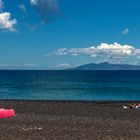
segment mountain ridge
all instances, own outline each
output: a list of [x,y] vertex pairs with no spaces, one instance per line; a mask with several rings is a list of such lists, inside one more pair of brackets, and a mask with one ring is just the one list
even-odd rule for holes
[[90,63],[78,66],[74,68],[70,68],[66,70],[140,70],[140,65],[136,65],[124,64],[114,64],[106,62],[102,62],[104,63],[95,64],[97,63]]

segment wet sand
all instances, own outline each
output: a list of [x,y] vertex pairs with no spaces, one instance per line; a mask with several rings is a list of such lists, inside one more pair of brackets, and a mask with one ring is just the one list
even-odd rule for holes
[[0,100],[0,108],[14,108],[17,114],[15,117],[6,119],[0,119],[0,140],[140,140],[140,110],[127,109],[123,109],[122,106],[132,102],[92,102],[60,101],[37,101],[9,100]]

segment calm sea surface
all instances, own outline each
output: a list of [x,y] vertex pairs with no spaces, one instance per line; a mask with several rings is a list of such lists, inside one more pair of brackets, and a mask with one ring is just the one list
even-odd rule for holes
[[140,71],[0,71],[0,99],[39,99],[60,100],[140,100]]

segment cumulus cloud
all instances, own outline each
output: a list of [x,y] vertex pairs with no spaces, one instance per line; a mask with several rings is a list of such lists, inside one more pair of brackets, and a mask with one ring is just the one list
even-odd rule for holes
[[122,33],[124,35],[130,34],[129,33],[129,29],[127,28],[123,30]]
[[55,16],[56,16],[59,11],[59,9],[58,0],[30,0],[31,5],[35,7],[36,7],[36,8],[38,11],[43,21],[45,22],[49,20]]
[[13,19],[11,19],[11,13],[9,12],[4,12],[4,2],[1,0],[0,1],[0,31],[2,29],[6,29],[10,31],[15,31],[14,27],[13,27],[17,22],[15,18]]
[[6,29],[10,31],[15,31],[14,27],[13,26],[17,23],[16,19],[11,19],[11,13],[7,12],[4,12],[0,14],[0,29]]
[[119,61],[125,60],[131,57],[132,58],[136,58],[134,59],[138,58],[139,55],[140,57],[140,49],[136,49],[136,48],[130,45],[122,45],[117,43],[111,44],[104,43],[100,44],[101,45],[95,47],[95,46],[84,48],[72,48],[70,49],[66,48],[62,48],[55,51],[51,53],[46,55],[47,56],[54,56],[52,55],[62,56],[67,55],[72,56],[76,56],[83,55],[90,56],[90,57],[99,61],[100,60],[113,61],[111,62],[116,61],[120,60]]
[[5,13],[1,13],[0,16],[0,28],[3,29],[7,29],[11,31],[15,31],[14,30],[13,26],[17,23],[16,19],[14,19],[10,20],[11,16],[11,13],[7,12],[3,12]]

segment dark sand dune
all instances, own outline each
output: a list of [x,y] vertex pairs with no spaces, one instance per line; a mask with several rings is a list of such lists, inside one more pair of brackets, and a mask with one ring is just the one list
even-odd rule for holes
[[128,102],[83,102],[61,101],[12,101],[0,100],[0,106],[4,108],[14,108],[17,114],[16,117],[5,119],[0,119],[0,140],[140,140],[140,110],[123,109],[122,106]]

